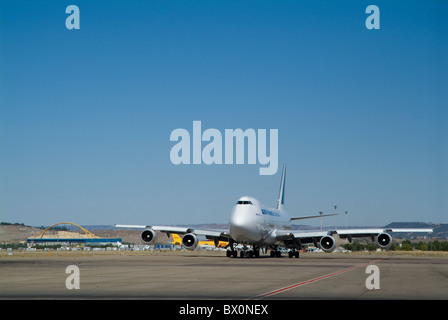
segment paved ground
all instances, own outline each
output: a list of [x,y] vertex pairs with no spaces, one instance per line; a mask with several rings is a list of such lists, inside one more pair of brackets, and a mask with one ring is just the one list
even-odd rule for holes
[[[400,256],[377,254],[302,254],[300,259],[262,257],[258,258],[225,258],[222,253],[185,252],[150,254],[125,254],[117,252],[108,254],[78,253],[73,252],[42,254],[36,253],[26,253],[9,256],[3,252],[0,256],[0,299],[55,298],[162,299],[349,299],[448,299],[448,256]],[[80,289],[67,290],[66,281],[71,274],[66,272],[66,268],[70,265],[78,266],[80,274]],[[366,286],[367,278],[371,279],[379,272],[376,282],[380,288],[369,290]],[[371,265],[378,267],[376,273],[366,273],[366,268]]]

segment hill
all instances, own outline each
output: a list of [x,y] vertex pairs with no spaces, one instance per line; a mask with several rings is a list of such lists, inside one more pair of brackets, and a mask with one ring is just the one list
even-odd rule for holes
[[17,224],[1,223],[0,226],[0,243],[11,243],[24,242],[29,237],[37,235],[42,229],[21,224]]
[[[430,238],[448,239],[448,224],[438,223],[415,222],[393,222],[384,227],[393,228],[431,228],[434,230],[432,234],[429,235]],[[406,238],[408,237],[403,237]]]

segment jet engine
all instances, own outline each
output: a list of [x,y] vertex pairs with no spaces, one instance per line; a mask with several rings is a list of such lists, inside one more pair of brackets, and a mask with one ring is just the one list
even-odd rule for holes
[[145,243],[149,244],[153,244],[154,243],[157,236],[154,230],[150,229],[145,229],[141,234],[141,240]]
[[320,241],[320,245],[321,249],[325,252],[332,252],[335,250],[336,246],[336,240],[331,236],[327,235],[327,236],[322,237]]
[[376,241],[380,248],[383,249],[388,249],[392,244],[392,237],[387,233],[380,233],[377,237]]
[[186,233],[182,238],[182,245],[185,249],[189,250],[193,250],[197,247],[198,243],[198,239],[196,235],[192,233]]

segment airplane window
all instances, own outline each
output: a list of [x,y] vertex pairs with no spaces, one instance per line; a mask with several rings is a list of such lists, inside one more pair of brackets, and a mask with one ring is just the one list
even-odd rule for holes
[[239,200],[241,201],[237,201],[237,204],[247,204],[251,205],[254,204],[250,201],[243,201]]

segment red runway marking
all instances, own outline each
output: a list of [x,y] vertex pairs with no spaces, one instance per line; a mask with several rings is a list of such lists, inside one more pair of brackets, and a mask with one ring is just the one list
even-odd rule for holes
[[250,298],[246,299],[249,300],[256,300],[261,299],[280,293],[311,283],[341,274],[358,268],[372,264],[376,262],[384,259],[385,258],[381,258],[361,265],[356,266],[340,271],[330,274],[309,280],[291,285],[278,289]]

